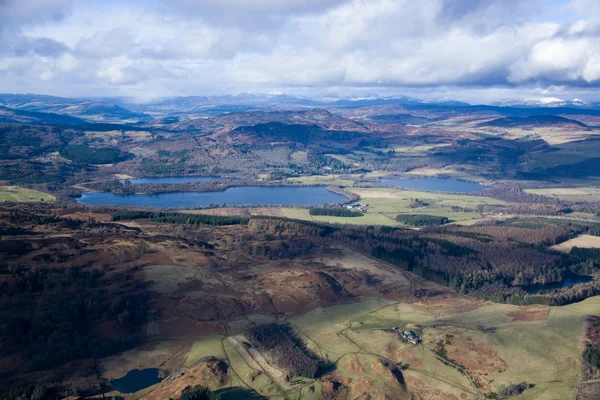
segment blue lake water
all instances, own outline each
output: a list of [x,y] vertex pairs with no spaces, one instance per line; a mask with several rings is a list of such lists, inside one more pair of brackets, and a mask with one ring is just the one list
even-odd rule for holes
[[134,179],[130,179],[131,184],[180,184],[196,182],[221,181],[227,181],[233,179],[211,176],[187,176],[183,177],[147,177]]
[[124,394],[134,393],[140,390],[158,383],[162,381],[162,379],[158,377],[160,369],[154,368],[140,370],[136,369],[130,371],[123,377],[112,381],[111,384],[114,389]]
[[395,186],[408,189],[431,191],[448,192],[453,193],[476,192],[484,190],[488,188],[476,182],[464,181],[447,178],[425,178],[405,179],[383,178],[379,181],[385,185]]
[[168,208],[187,208],[214,205],[294,205],[311,206],[340,203],[347,200],[345,196],[327,190],[325,186],[241,186],[228,188],[224,191],[214,192],[176,192],[153,194],[137,194],[125,195],[108,192],[87,192],[77,199],[78,202],[86,204],[163,207]]
[[589,276],[583,275],[573,276],[567,278],[561,282],[556,282],[545,284],[539,284],[523,286],[523,289],[530,294],[537,294],[543,290],[550,290],[563,288],[575,285],[576,284],[589,282],[593,280],[593,278]]

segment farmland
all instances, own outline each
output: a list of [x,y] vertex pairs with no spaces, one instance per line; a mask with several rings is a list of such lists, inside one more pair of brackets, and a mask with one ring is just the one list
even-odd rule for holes
[[45,193],[16,186],[0,186],[0,202],[38,202],[42,201],[51,202],[55,200],[54,196]]
[[588,235],[580,235],[574,238],[553,246],[551,246],[551,249],[567,253],[569,253],[573,247],[584,248],[600,248],[600,237],[596,236]]
[[525,191],[529,193],[558,198],[562,200],[578,202],[596,202],[600,201],[600,188],[596,187],[576,187],[574,188],[558,188],[536,189],[526,189]]
[[[451,207],[459,207],[463,209],[473,209],[480,204],[503,204],[502,201],[484,197],[470,196],[428,192],[422,192],[398,189],[376,188],[348,188],[350,192],[360,196],[361,202],[368,205],[368,213],[384,215],[394,219],[399,214],[425,214],[446,217],[450,220],[458,223],[467,222],[481,218],[479,213],[472,211],[453,211]],[[424,202],[428,205],[418,208],[411,208],[411,203],[416,199]]]

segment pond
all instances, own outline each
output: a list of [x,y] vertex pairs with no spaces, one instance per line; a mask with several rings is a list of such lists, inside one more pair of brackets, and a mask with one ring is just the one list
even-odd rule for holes
[[478,192],[489,188],[476,182],[464,181],[448,178],[420,178],[408,179],[382,178],[379,183],[386,185],[395,186],[408,189],[456,193],[473,192]]
[[590,276],[582,275],[577,275],[568,277],[562,282],[555,282],[544,284],[535,284],[531,285],[523,286],[523,288],[527,293],[532,294],[537,294],[543,290],[550,290],[563,288],[575,285],[575,284],[591,282],[594,279]]
[[159,377],[159,369],[154,368],[140,370],[136,369],[130,371],[123,377],[112,381],[111,384],[113,388],[121,393],[126,394],[134,393],[140,390],[158,383],[163,380]]
[[125,195],[108,192],[88,192],[81,195],[76,201],[85,204],[162,207],[167,208],[188,208],[215,205],[294,205],[311,206],[340,203],[347,200],[345,196],[330,191],[324,186],[241,186],[228,188],[224,191],[212,192],[174,192],[154,194],[137,194]]
[[[221,181],[226,181],[233,180],[230,178],[225,178],[214,176],[173,176],[169,177],[146,177],[130,179],[131,184],[180,184],[198,182]],[[125,183],[125,180],[120,181]]]

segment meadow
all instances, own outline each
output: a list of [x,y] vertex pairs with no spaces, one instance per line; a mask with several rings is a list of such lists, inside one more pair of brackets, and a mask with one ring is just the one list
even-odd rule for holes
[[558,198],[565,201],[582,202],[596,202],[600,201],[600,188],[596,187],[578,187],[574,188],[554,188],[532,189],[525,189],[524,192]]
[[551,249],[566,253],[569,253],[573,247],[586,248],[600,248],[600,237],[584,234],[571,239],[566,241],[550,247]]
[[27,189],[16,186],[0,186],[0,202],[38,202],[42,201],[49,202],[55,201],[55,197],[46,193],[40,192],[35,190]]

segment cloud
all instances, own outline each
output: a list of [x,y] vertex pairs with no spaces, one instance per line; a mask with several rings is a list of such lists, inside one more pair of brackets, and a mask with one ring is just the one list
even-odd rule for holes
[[422,92],[439,93],[447,90],[498,93],[505,93],[503,88],[518,93],[551,89],[561,96],[568,90],[575,92],[600,87],[600,7],[595,0],[430,0],[422,2],[403,0],[158,0],[151,2],[131,1],[0,0],[0,86],[16,87],[15,77],[23,80],[17,90],[31,92],[45,90],[54,94],[113,94],[117,92],[137,96],[211,94],[248,91],[287,91],[368,90],[383,94],[421,88]]
[[160,0],[159,10],[176,15],[184,19],[198,19],[210,25],[221,27],[225,26],[243,30],[252,30],[271,31],[284,25],[290,16],[296,16],[310,14],[318,14],[342,4],[346,3],[350,0]]
[[65,17],[70,11],[73,1],[71,0],[0,0],[0,21],[13,23],[17,22],[24,23],[35,23],[48,20],[59,20]]

